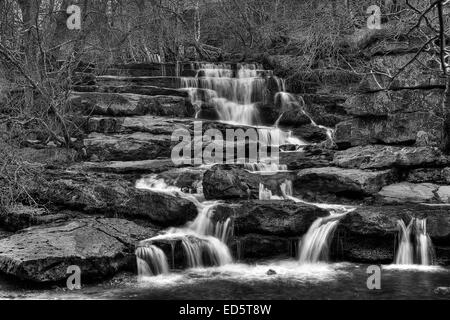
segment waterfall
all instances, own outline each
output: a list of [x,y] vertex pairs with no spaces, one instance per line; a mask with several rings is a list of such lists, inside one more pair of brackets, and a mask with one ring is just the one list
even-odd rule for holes
[[426,219],[422,219],[412,218],[408,226],[406,226],[403,220],[399,220],[398,224],[400,231],[400,240],[395,260],[395,264],[404,265],[412,265],[417,264],[426,266],[432,264],[433,248],[431,240],[427,232],[426,223]]
[[[181,87],[189,93],[190,99],[196,110],[196,118],[198,118],[203,107],[213,107],[217,113],[220,121],[240,125],[255,127],[258,131],[260,142],[268,146],[272,146],[271,142],[276,141],[275,147],[284,144],[289,144],[302,146],[307,144],[306,142],[293,136],[291,132],[286,132],[276,127],[265,127],[261,125],[261,119],[258,108],[258,103],[266,103],[267,99],[267,92],[269,91],[267,74],[261,76],[264,72],[259,65],[249,64],[238,64],[236,68],[229,64],[215,64],[200,63],[195,77],[187,77],[181,78]],[[271,79],[276,83],[278,91],[285,91],[285,84],[283,80],[272,76]]]
[[334,217],[334,219],[326,218],[319,218],[313,223],[307,233],[303,237],[299,244],[299,260],[301,264],[313,263],[317,263],[321,261],[327,262],[329,253],[329,247],[333,237],[336,228],[340,220]]
[[169,268],[166,256],[162,250],[156,246],[150,245],[151,246],[140,247],[136,249],[138,273],[139,276],[151,276],[168,273],[169,272]]
[[[173,248],[173,242],[180,241],[186,258],[187,265],[192,268],[200,267],[208,265],[214,265],[218,266],[228,264],[232,262],[231,254],[226,244],[231,233],[231,219],[214,223],[212,217],[215,208],[219,202],[201,202],[202,196],[183,193],[179,188],[167,185],[164,179],[158,179],[156,175],[152,175],[138,181],[135,186],[140,189],[144,189],[176,196],[181,197],[192,202],[196,205],[198,212],[197,218],[182,228],[174,228],[168,229],[165,233],[141,242],[141,246],[136,251],[137,261],[141,271],[145,273],[146,268],[142,261],[145,261],[149,265],[157,263],[154,259],[158,261],[162,260],[167,262],[167,258],[162,250],[157,248],[154,244],[159,241],[165,241],[171,243]],[[147,255],[147,248],[153,248],[152,250],[159,254]]]

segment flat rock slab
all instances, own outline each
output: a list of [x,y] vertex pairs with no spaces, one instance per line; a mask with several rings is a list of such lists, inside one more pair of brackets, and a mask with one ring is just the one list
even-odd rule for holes
[[172,96],[188,98],[190,94],[185,90],[181,89],[177,89],[165,88],[154,86],[132,85],[121,85],[117,86],[111,85],[106,85],[100,86],[94,85],[96,86],[74,86],[73,89],[76,92],[101,93],[136,94],[148,96]]
[[107,135],[99,133],[92,133],[84,140],[87,156],[94,161],[125,161],[148,160],[160,158],[169,158],[171,155],[171,151],[173,144],[171,140],[171,135],[165,134],[156,134],[137,132],[130,134],[121,134]]
[[90,218],[42,227],[34,227],[0,240],[0,272],[34,282],[59,282],[68,278],[67,267],[74,265],[81,268],[81,280],[99,280],[112,275],[124,269],[132,270],[135,264],[134,249],[137,242],[155,235],[155,231],[141,227],[130,221],[118,219]]
[[181,88],[181,79],[178,77],[151,76],[137,76],[139,77],[131,76],[116,76],[107,75],[103,76],[98,76],[96,79],[97,84],[102,85],[143,85],[160,87],[176,89]]
[[368,169],[378,169],[396,167],[444,166],[448,161],[439,149],[431,147],[398,147],[379,145],[369,145],[356,147],[341,151],[335,153],[333,162],[336,166],[345,168]]
[[355,198],[375,195],[380,189],[396,180],[396,174],[392,170],[376,171],[367,171],[356,169],[344,169],[333,167],[325,167],[323,168],[315,168],[300,170],[297,175],[294,182],[294,188],[295,192],[300,194],[317,193],[329,193],[339,195],[346,197]]
[[384,202],[402,203],[406,202],[415,203],[450,203],[450,186],[441,186],[430,183],[423,183],[417,184],[406,182],[384,186],[378,194]]
[[197,215],[197,208],[192,202],[175,195],[136,188],[134,181],[124,180],[121,176],[110,174],[104,175],[85,172],[59,171],[47,171],[28,185],[28,192],[39,204],[51,205],[62,208],[75,210],[89,214],[100,214],[110,217],[124,217],[128,219],[141,219],[162,227],[181,226],[194,219]]
[[123,174],[135,174],[156,173],[160,173],[172,169],[176,167],[171,159],[157,159],[153,160],[129,161],[94,162],[86,162],[81,166],[85,169],[93,171],[110,173]]
[[109,93],[87,92],[73,92],[69,98],[69,102],[73,109],[84,114],[95,115],[125,116],[150,115],[177,117],[193,117],[195,114],[195,109],[186,97],[165,95],[149,96],[137,94],[123,93]]
[[89,117],[87,120],[86,132],[90,133],[94,132],[107,134],[112,133],[122,133],[145,132],[157,135],[161,134],[166,135],[171,135],[175,130],[182,129],[187,130],[192,123],[193,120],[189,119],[171,119],[162,117],[148,116],[122,117],[102,117],[96,116],[94,117]]

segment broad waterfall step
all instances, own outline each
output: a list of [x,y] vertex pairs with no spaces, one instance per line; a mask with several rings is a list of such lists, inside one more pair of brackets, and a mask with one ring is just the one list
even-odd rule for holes
[[99,76],[95,78],[98,85],[121,86],[131,85],[150,86],[165,88],[177,89],[181,87],[181,79],[178,77],[166,77],[162,76],[152,77],[138,77],[116,76]]
[[179,117],[193,117],[195,114],[195,109],[186,97],[164,95],[158,96],[151,96],[127,93],[109,93],[87,92],[73,92],[69,98],[69,103],[74,110],[83,114],[90,115],[128,116],[137,116],[150,114],[156,116]]
[[179,89],[166,88],[154,86],[134,85],[120,85],[116,86],[112,85],[102,86],[96,85],[94,86],[73,86],[73,91],[81,92],[85,92],[112,93],[127,93],[144,95],[149,96],[168,96],[189,97],[189,93],[185,90]]

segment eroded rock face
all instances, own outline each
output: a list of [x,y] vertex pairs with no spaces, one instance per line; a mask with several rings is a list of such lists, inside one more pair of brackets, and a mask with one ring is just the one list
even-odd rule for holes
[[128,161],[145,160],[161,158],[169,158],[171,154],[171,148],[173,144],[171,140],[171,136],[167,134],[154,134],[148,133],[137,132],[130,134],[122,134],[108,135],[97,133],[92,133],[84,140],[87,156],[93,161]]
[[191,117],[195,115],[195,109],[185,97],[161,95],[162,96],[150,96],[128,93],[110,93],[88,92],[75,92],[70,97],[69,102],[72,108],[76,111],[86,114],[117,116],[136,116],[147,115],[175,117]]
[[125,269],[133,271],[135,264],[134,250],[136,242],[155,235],[155,230],[141,227],[132,222],[120,219],[89,218],[56,224],[30,228],[6,238],[0,240],[0,272],[19,278],[35,282],[58,282],[67,279],[67,268],[72,265],[80,266],[82,281],[103,279]]
[[394,184],[383,187],[378,194],[382,201],[390,203],[403,203],[407,202],[414,203],[448,203],[448,187],[440,186],[430,183],[414,184],[406,182]]
[[430,147],[398,147],[378,145],[370,145],[368,146],[361,146],[352,148],[342,151],[336,152],[333,161],[334,165],[345,168],[372,169],[378,169],[396,167],[421,167],[446,165],[447,159],[439,149]]
[[265,175],[254,173],[250,173],[241,166],[227,165],[216,165],[209,170],[205,172],[203,179],[203,189],[206,199],[222,199],[226,200],[231,199],[259,199],[259,187],[261,183],[275,194],[281,194],[279,185],[287,180],[292,180],[293,174],[289,172],[282,172],[271,175]]
[[427,219],[427,231],[431,238],[434,245],[440,249],[436,250],[437,260],[440,263],[448,261],[447,250],[442,249],[450,246],[450,208],[443,206],[409,205],[404,205],[392,206],[386,206],[360,207],[343,218],[340,222],[337,229],[333,245],[334,255],[347,261],[364,262],[370,263],[374,262],[379,263],[393,263],[395,256],[395,245],[399,230],[397,224],[398,220],[403,220],[407,225],[412,218]]
[[268,235],[286,237],[299,237],[305,234],[314,221],[318,218],[328,216],[329,212],[314,206],[290,201],[242,201],[230,204],[219,204],[214,210],[213,220],[218,221],[224,221],[228,218],[232,218],[234,230],[233,234],[239,237],[244,235],[253,234]]
[[295,251],[292,244],[294,243],[298,243],[298,238],[294,239],[289,239],[275,236],[271,236],[256,234],[250,234],[240,237],[236,237],[230,242],[229,246],[234,253],[235,257],[238,261],[247,261],[274,258],[286,258],[295,256]]
[[336,126],[335,141],[338,146],[342,148],[372,144],[403,145],[432,146],[443,147],[445,143],[444,140],[444,118],[433,113],[423,112],[408,113],[390,114],[385,116],[377,117],[356,117],[340,123]]
[[3,229],[15,232],[16,231],[27,228],[32,226],[48,224],[58,222],[62,222],[82,217],[82,214],[76,213],[78,212],[65,211],[54,213],[42,208],[25,206],[21,204],[17,204],[12,206],[2,207],[0,209],[0,225]]
[[295,193],[302,195],[311,196],[318,194],[332,194],[352,198],[362,198],[366,196],[373,196],[383,187],[391,183],[396,180],[396,176],[395,172],[391,170],[377,171],[367,171],[356,169],[344,169],[333,167],[325,167],[323,168],[315,168],[300,170],[294,182],[294,187]]
[[53,172],[48,171],[45,176],[29,186],[29,192],[39,203],[77,210],[90,214],[102,214],[108,216],[122,216],[131,219],[143,219],[162,227],[179,226],[194,219],[198,213],[194,203],[173,195],[135,188],[134,181],[127,181],[116,175],[104,175],[85,173],[57,171]]

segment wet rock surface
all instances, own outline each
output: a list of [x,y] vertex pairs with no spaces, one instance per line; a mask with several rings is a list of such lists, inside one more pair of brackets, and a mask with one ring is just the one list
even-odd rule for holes
[[0,272],[22,279],[41,283],[66,281],[68,266],[77,265],[81,270],[84,281],[104,279],[122,270],[133,270],[135,266],[134,248],[136,242],[156,234],[152,229],[141,227],[128,220],[100,218],[96,219],[88,218],[44,226],[35,227],[23,230],[9,237],[0,240]]

